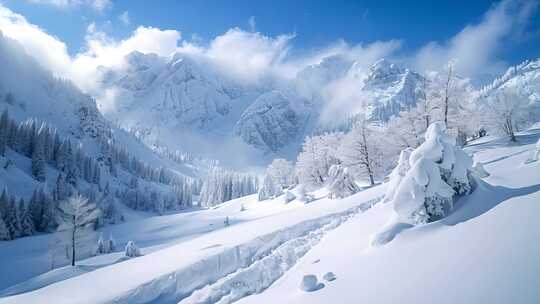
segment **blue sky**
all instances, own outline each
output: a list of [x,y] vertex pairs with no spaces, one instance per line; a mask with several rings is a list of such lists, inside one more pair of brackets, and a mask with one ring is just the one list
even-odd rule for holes
[[[200,48],[198,52],[214,57],[221,57],[220,51],[231,52],[235,47],[253,49],[255,53],[243,52],[247,57],[262,55],[271,67],[276,61],[290,63],[307,54],[315,58],[314,53],[327,54],[332,47],[339,43],[346,44],[339,50],[363,57],[385,56],[404,61],[418,69],[435,69],[454,57],[458,62],[458,70],[465,76],[486,81],[500,73],[510,65],[540,56],[540,17],[537,1],[530,0],[502,1],[423,1],[338,1],[294,0],[255,1],[241,0],[234,1],[114,0],[0,0],[8,12],[4,12],[4,24],[0,19],[0,30],[23,43],[27,49],[47,51],[53,69],[61,75],[69,73],[58,68],[58,62],[77,63],[77,58],[86,56],[85,64],[92,60],[102,65],[111,64],[112,59],[98,59],[106,50],[110,53],[137,49],[142,42],[131,43],[129,39],[144,36],[143,52],[165,53],[174,49],[176,44],[192,44]],[[17,27],[7,28],[5,23],[35,27],[49,37],[34,38],[28,35],[21,38]],[[60,47],[57,52],[45,44],[40,47],[38,41],[50,39]],[[227,41],[227,47],[216,50],[211,46],[220,37]],[[238,32],[228,35],[231,28],[238,28]],[[165,46],[156,48],[145,46],[161,44]],[[13,21],[15,15],[24,21]],[[61,56],[54,53],[63,52],[64,47],[66,53]],[[142,35],[137,29],[147,29]],[[305,63],[311,61],[303,57]]]
[[[93,9],[87,5],[55,5],[43,3],[39,0],[5,0],[4,5],[25,16],[29,21],[42,27],[65,42],[71,55],[84,47],[84,36],[89,23],[94,22],[110,34],[118,38],[127,37],[132,30],[141,25],[181,31],[185,39],[194,36],[208,41],[233,27],[251,29],[250,18],[255,21],[255,29],[269,36],[274,36],[285,33],[296,33],[294,44],[296,48],[305,49],[320,47],[342,38],[349,43],[367,43],[379,40],[399,39],[403,41],[403,52],[414,50],[431,41],[446,41],[466,26],[480,22],[484,13],[499,1],[466,1],[462,0],[446,1],[419,0],[413,1],[347,1],[343,0],[331,1],[299,0],[255,1],[243,0],[185,1],[163,0],[148,1],[136,0],[112,0],[101,10]],[[517,63],[526,58],[539,56],[540,39],[535,38],[517,45],[513,45],[503,51],[502,58],[511,63]],[[530,21],[529,28],[540,32],[540,16],[536,14]],[[123,24],[118,16],[126,11],[129,17],[129,24]]]

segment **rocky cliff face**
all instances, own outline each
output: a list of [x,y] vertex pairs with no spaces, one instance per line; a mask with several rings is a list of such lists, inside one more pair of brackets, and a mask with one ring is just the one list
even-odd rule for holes
[[257,98],[254,103],[247,108],[236,124],[235,131],[245,142],[261,149],[268,149],[273,152],[277,152],[292,141],[296,140],[304,133],[304,129],[310,116],[310,106],[298,99],[287,97],[279,91],[270,91]]

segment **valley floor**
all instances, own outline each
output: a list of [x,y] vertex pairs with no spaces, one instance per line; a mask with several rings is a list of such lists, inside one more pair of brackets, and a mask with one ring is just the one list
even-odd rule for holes
[[[521,133],[518,144],[509,144],[506,139],[485,138],[468,146],[465,150],[474,155],[475,160],[483,162],[491,176],[477,181],[477,188],[471,195],[459,200],[453,213],[441,221],[401,231],[389,244],[374,247],[370,245],[372,236],[383,229],[392,216],[392,206],[378,202],[385,192],[385,185],[374,187],[342,200],[328,200],[323,190],[314,193],[318,199],[307,205],[297,201],[285,204],[282,197],[271,201],[257,202],[255,196],[249,196],[223,204],[218,208],[157,217],[135,219],[127,223],[110,227],[121,249],[128,240],[134,240],[142,249],[143,256],[125,260],[121,252],[85,259],[75,268],[66,267],[44,273],[48,266],[46,249],[51,237],[46,235],[26,238],[10,242],[0,242],[0,289],[0,303],[178,303],[380,303],[538,303],[540,299],[540,220],[540,162],[524,164],[540,135],[540,129]],[[313,293],[299,290],[302,277],[307,274],[315,274],[321,282]],[[323,280],[323,275],[329,272],[335,273],[336,280]],[[227,216],[232,224],[226,227],[224,221]]]

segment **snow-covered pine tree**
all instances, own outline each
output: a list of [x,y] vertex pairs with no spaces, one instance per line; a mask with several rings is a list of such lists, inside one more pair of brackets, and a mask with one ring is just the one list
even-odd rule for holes
[[22,198],[19,201],[17,208],[18,208],[18,212],[20,220],[21,236],[29,236],[34,234],[35,233],[35,229],[31,215],[28,207]]
[[40,182],[44,182],[46,179],[46,163],[44,151],[44,141],[43,134],[39,134],[34,137],[34,142],[32,155],[31,162],[31,166],[32,174],[35,179]]
[[263,183],[258,193],[258,201],[261,201],[274,198],[282,194],[283,193],[281,187],[275,183],[274,179],[268,174],[264,177]]
[[7,210],[7,214],[6,223],[11,234],[12,238],[17,238],[22,236],[21,220],[19,212],[17,205],[16,197],[13,195],[7,195],[8,199]]
[[108,253],[107,249],[106,251],[106,246],[105,242],[103,238],[103,234],[101,232],[97,241],[95,253],[97,254],[95,255],[99,255]]
[[11,238],[8,228],[5,222],[4,221],[3,211],[0,207],[0,240],[10,240]]
[[5,156],[6,147],[8,143],[9,129],[10,120],[9,119],[9,115],[6,108],[6,111],[5,109],[0,117],[0,154],[1,156]]
[[101,181],[101,169],[98,162],[94,162],[94,166],[92,170],[92,183],[97,184],[95,185],[100,185]]
[[106,248],[107,252],[111,253],[116,251],[116,242],[113,237],[112,233],[109,234],[109,238],[106,242]]

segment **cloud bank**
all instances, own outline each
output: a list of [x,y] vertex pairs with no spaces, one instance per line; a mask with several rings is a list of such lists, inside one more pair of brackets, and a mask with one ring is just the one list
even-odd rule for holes
[[[499,56],[505,44],[516,43],[516,37],[524,36],[527,23],[537,8],[536,2],[503,1],[489,9],[478,24],[470,24],[445,42],[431,41],[411,54],[399,54],[404,42],[398,40],[378,41],[367,44],[351,44],[340,40],[320,49],[299,51],[294,48],[295,34],[287,33],[271,37],[255,31],[255,18],[250,18],[248,31],[235,27],[208,41],[197,39],[183,39],[180,31],[172,29],[161,29],[149,26],[139,26],[125,39],[116,39],[97,29],[93,22],[88,27],[83,50],[72,56],[68,53],[66,44],[43,29],[27,21],[25,17],[0,5],[0,30],[7,36],[19,41],[32,56],[57,76],[71,79],[84,91],[91,93],[99,91],[99,78],[98,67],[122,68],[124,56],[134,51],[169,56],[176,52],[184,53],[212,63],[225,75],[246,83],[256,83],[265,78],[294,79],[299,70],[328,56],[337,55],[357,61],[359,66],[366,66],[381,57],[404,61],[420,72],[442,69],[450,59],[456,59],[456,73],[466,77],[482,79],[491,77],[508,66]],[[66,7],[86,5],[100,11],[112,6],[111,0],[28,0],[34,2]],[[340,100],[356,99],[354,86],[344,82],[333,86],[339,92]],[[129,24],[129,15],[126,11],[119,18],[125,24]]]

